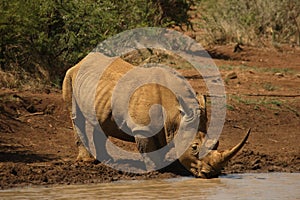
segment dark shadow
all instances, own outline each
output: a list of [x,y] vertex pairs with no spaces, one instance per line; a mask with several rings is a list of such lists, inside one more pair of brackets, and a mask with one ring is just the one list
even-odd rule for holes
[[231,56],[218,52],[215,50],[199,50],[195,51],[187,50],[185,51],[191,55],[193,55],[199,57],[208,58],[210,57],[214,59],[232,60],[234,59]]
[[178,175],[183,176],[193,176],[193,174],[184,167],[179,161],[180,160],[177,160],[175,161],[169,165],[159,170],[159,172],[163,173],[168,172]]
[[233,60],[233,58],[229,56],[222,53],[218,52],[214,50],[207,50],[208,54],[212,57],[210,58],[216,59],[229,60]]
[[55,156],[50,154],[35,154],[29,151],[18,151],[14,152],[0,152],[0,162],[11,162],[18,163],[16,162],[28,163],[43,162],[50,161],[55,159]]
[[187,79],[204,79],[202,78],[204,77],[199,74],[196,74],[194,75],[183,76]]
[[[141,171],[145,171],[146,170],[145,165],[143,161],[136,160],[132,161],[134,160],[121,159],[123,160],[118,160],[115,162],[104,162],[104,164],[112,168],[115,168],[122,169],[122,171],[126,171],[130,172],[131,171],[133,172],[143,170]],[[172,173],[176,175],[183,176],[193,176],[193,174],[189,171],[177,160],[175,161],[169,165],[161,169],[157,170],[158,172],[163,173]]]

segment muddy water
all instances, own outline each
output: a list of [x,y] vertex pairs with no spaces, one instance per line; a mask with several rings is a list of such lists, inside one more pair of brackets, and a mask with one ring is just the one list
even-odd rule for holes
[[239,174],[223,176],[219,178],[207,180],[190,178],[183,178],[160,180],[134,181],[123,181],[105,184],[83,185],[79,185],[52,187],[34,187],[14,189],[0,191],[0,199],[208,199],[212,200],[229,199],[264,199],[272,200],[270,199],[291,200],[300,199],[300,173],[289,174],[287,173],[270,173],[268,174]]

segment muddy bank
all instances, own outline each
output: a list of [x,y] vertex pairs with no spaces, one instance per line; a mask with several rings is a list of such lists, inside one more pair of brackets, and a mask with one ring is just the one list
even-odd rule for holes
[[[223,132],[220,138],[220,149],[225,149],[234,146],[243,136],[248,127],[252,127],[252,133],[246,145],[240,153],[232,159],[223,172],[227,173],[262,172],[300,172],[300,148],[299,143],[300,137],[299,133],[300,121],[300,79],[296,75],[300,73],[300,49],[291,49],[289,53],[281,52],[274,53],[274,50],[245,48],[241,54],[233,54],[231,46],[215,48],[215,62],[220,68],[226,87],[228,95],[227,114]],[[34,185],[70,184],[108,182],[120,180],[167,178],[180,176],[175,172],[179,170],[171,167],[168,172],[155,172],[147,174],[138,174],[126,173],[112,169],[100,163],[75,163],[77,151],[74,143],[73,132],[70,119],[62,100],[60,91],[52,89],[38,92],[13,90],[2,88],[0,94],[0,188],[4,188]],[[188,70],[180,69],[181,73],[188,78],[195,90],[201,90],[202,86],[198,82],[195,72]],[[230,78],[227,74],[236,72],[236,77]],[[273,54],[272,60],[268,55]]]

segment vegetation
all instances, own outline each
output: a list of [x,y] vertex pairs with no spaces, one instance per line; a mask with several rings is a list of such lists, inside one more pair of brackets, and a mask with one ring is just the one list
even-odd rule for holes
[[207,43],[215,43],[222,44],[230,42],[257,45],[267,45],[270,40],[273,45],[280,43],[292,43],[300,45],[300,0],[271,0],[273,1],[259,0],[202,0],[200,6],[200,11],[202,16],[202,20],[199,25],[204,28],[207,34]]
[[237,66],[231,65],[221,65],[217,67],[222,70],[231,71],[235,69],[237,69],[243,71],[254,71],[262,73],[266,73],[273,74],[277,73],[290,74],[294,74],[296,73],[295,70],[288,68],[279,68],[261,67],[254,66],[240,65],[235,65]]
[[[276,111],[285,111],[294,113],[298,118],[300,115],[299,111],[297,109],[290,105],[293,100],[284,100],[281,98],[277,98],[273,97],[269,98],[268,97],[254,98],[248,98],[242,95],[229,95],[229,99],[231,102],[235,102],[240,104],[249,106],[253,107],[254,110],[260,110],[263,108]],[[228,110],[233,111],[235,110],[235,107],[229,104],[226,106]],[[273,113],[277,115],[277,112]]]
[[0,74],[2,78],[0,82],[0,86],[9,87],[19,87],[32,81],[32,84],[48,83],[50,81],[55,85],[59,85],[65,70],[76,63],[81,59],[99,43],[108,37],[120,32],[138,27],[153,26],[165,26],[189,24],[187,11],[194,2],[183,0],[72,0],[68,1],[58,0],[28,0],[24,1],[18,0],[3,0],[0,4],[0,32],[1,36],[0,45]]
[[[164,27],[171,27],[175,26],[192,28],[197,26],[206,33],[205,37],[208,43],[222,43],[235,42],[247,44],[263,44],[270,40],[273,44],[287,42],[300,45],[300,0],[275,0],[271,1],[259,0],[250,1],[246,0],[71,0],[67,1],[61,0],[28,0],[24,1],[18,0],[1,0],[0,5],[0,87],[22,87],[26,85],[33,87],[51,83],[55,86],[60,86],[66,69],[78,62],[100,42],[109,37],[125,30],[141,27],[155,26]],[[191,22],[191,15],[196,12],[198,17]]]

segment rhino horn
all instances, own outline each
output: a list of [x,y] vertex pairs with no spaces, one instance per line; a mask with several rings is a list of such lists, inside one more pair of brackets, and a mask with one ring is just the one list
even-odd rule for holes
[[234,147],[231,149],[223,151],[225,152],[220,153],[220,155],[219,159],[216,164],[216,166],[220,166],[221,167],[225,166],[228,161],[239,152],[239,150],[243,147],[247,140],[250,134],[251,130],[250,128],[247,133],[244,137],[242,141]]

